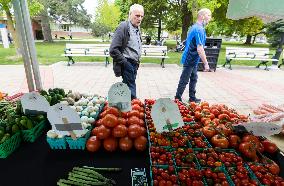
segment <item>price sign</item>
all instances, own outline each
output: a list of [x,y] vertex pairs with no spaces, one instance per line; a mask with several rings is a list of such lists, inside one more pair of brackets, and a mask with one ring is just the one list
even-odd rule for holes
[[131,106],[131,93],[127,85],[123,83],[119,82],[112,85],[108,93],[108,100],[109,106],[118,108],[120,111],[125,112],[129,111],[132,109]]
[[170,98],[161,98],[157,100],[153,106],[151,112],[151,116],[152,118],[157,131],[158,132],[168,131],[172,131],[172,130],[182,126],[184,125],[181,115],[178,108],[177,104],[173,102]]
[[81,121],[79,116],[75,110],[74,111],[71,107],[59,103],[49,108],[47,115],[47,117],[49,121],[52,126],[52,130],[54,130],[58,133],[62,135],[70,135],[73,139],[77,139],[77,136],[81,136],[85,134],[87,132],[82,127]]
[[31,92],[23,95],[21,99],[21,103],[23,108],[23,112],[26,114],[33,115],[45,114],[47,113],[50,106],[48,102],[45,98],[46,97],[41,96],[39,93],[35,92]]
[[270,136],[275,134],[279,134],[282,130],[282,126],[283,125],[274,123],[260,122],[252,122],[248,123],[244,123],[236,125],[236,126],[241,125],[245,127],[247,131],[252,133],[253,135],[258,136]]

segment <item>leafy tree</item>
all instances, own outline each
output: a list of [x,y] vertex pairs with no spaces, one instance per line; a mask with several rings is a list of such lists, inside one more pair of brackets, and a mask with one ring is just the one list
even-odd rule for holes
[[114,2],[116,6],[118,6],[120,10],[120,14],[119,19],[120,22],[123,21],[127,20],[128,18],[129,7],[131,6],[132,2],[132,0],[115,0],[115,2]]
[[92,35],[96,37],[103,37],[112,30],[111,29],[109,26],[108,26],[102,23],[96,22],[94,22],[91,27],[92,29]]
[[[13,38],[14,42],[14,46],[16,50],[17,55],[19,56],[21,53],[20,51],[18,38],[15,26],[15,21],[13,18],[12,5],[12,0],[0,0],[0,10],[4,11],[7,18],[7,26]],[[43,7],[42,6],[38,0],[28,0],[28,4],[30,13],[30,16],[34,16],[40,12]]]
[[233,34],[237,34],[241,36],[247,36],[247,39],[246,44],[250,44],[252,36],[256,36],[258,34],[262,32],[263,26],[263,22],[259,19],[255,17],[247,18],[246,19],[234,20],[228,19],[226,16],[229,0],[219,0],[220,6],[214,10],[213,15],[214,20],[209,24],[208,28],[209,32],[215,34],[215,35],[219,34],[228,36],[232,36]]
[[271,42],[272,46],[277,48],[274,58],[279,60],[280,57],[283,50],[284,38],[284,20],[282,19],[283,20],[279,20],[266,25],[266,33],[268,37],[268,41]]
[[70,22],[86,28],[90,28],[90,21],[91,15],[88,14],[86,9],[82,6],[85,0],[41,0],[45,2],[48,7],[48,12],[53,20],[60,21]]
[[95,23],[98,25],[103,25],[107,28],[109,28],[113,31],[115,30],[118,25],[120,21],[120,10],[118,6],[116,4],[112,3],[108,3],[108,1],[106,0],[99,0],[97,10],[96,8]]

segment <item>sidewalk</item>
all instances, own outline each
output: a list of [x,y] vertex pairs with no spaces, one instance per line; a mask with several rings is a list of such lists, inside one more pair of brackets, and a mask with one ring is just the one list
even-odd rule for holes
[[[208,73],[200,72],[197,87],[197,97],[207,101],[211,104],[216,103],[223,103],[241,113],[246,114],[252,113],[252,109],[263,103],[280,104],[284,104],[284,69],[267,71],[261,69],[257,69],[253,67],[233,67],[233,70],[218,68],[216,72]],[[59,87],[69,90],[90,93],[97,93],[100,95],[106,96],[109,88],[112,84],[121,80],[121,78],[116,78],[113,73],[112,66],[104,67],[104,63],[90,63],[80,62],[68,67],[65,62],[61,62],[48,66],[40,66],[42,82],[45,89]],[[166,68],[162,68],[158,65],[154,64],[142,64],[138,71],[137,80],[137,95],[139,99],[152,98],[158,98],[165,97],[174,98],[182,68],[176,65],[167,64]],[[0,83],[0,91],[7,92],[11,95],[20,92],[27,92],[27,88],[23,66],[0,66],[0,72],[1,76]],[[183,100],[188,100],[188,88],[187,88],[183,95]],[[284,143],[281,143],[282,149],[284,149]]]

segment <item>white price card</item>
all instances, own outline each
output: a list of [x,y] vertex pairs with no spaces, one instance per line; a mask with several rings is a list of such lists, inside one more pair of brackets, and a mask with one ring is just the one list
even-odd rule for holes
[[125,112],[129,111],[132,109],[131,104],[131,94],[130,90],[126,84],[119,82],[114,84],[113,84],[108,92],[108,100],[109,106],[118,108],[120,111]]
[[258,136],[270,136],[275,134],[279,134],[282,130],[282,124],[273,123],[261,122],[248,122],[250,123],[245,123],[239,124],[237,125],[241,125],[245,127],[247,131],[252,133],[253,135]]
[[47,115],[47,117],[49,121],[52,126],[52,130],[54,130],[58,133],[64,136],[65,135],[69,135],[73,138],[71,139],[75,139],[79,136],[83,136],[86,132],[82,127],[81,121],[79,116],[77,112],[69,106],[58,103],[49,108]]
[[182,127],[184,124],[180,113],[177,104],[169,98],[161,98],[157,100],[153,106],[151,112],[151,116],[152,118],[157,131],[157,132],[170,131],[179,127]]
[[25,93],[21,98],[21,103],[23,108],[23,112],[26,114],[32,115],[45,114],[47,113],[50,106],[50,105],[46,99],[38,93],[36,92]]

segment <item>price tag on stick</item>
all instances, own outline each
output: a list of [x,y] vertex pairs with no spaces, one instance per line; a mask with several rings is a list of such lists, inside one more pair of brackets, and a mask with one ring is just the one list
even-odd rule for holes
[[181,115],[178,108],[177,104],[173,102],[170,98],[159,98],[155,103],[152,108],[151,113],[152,118],[157,131],[157,132],[170,131],[174,130],[175,129],[184,125]]
[[131,93],[127,85],[123,83],[119,82],[112,85],[108,93],[108,98],[109,106],[118,108],[120,111],[124,112],[131,111]]
[[60,134],[63,135],[70,135],[72,139],[76,140],[77,136],[81,136],[85,134],[86,132],[82,127],[81,121],[79,116],[76,111],[69,107],[69,106],[58,103],[59,104],[57,104],[53,106],[48,110],[47,117],[49,121],[52,126],[52,130],[54,130]]
[[244,123],[236,125],[234,126],[238,126],[240,125],[246,128],[247,131],[252,133],[253,135],[258,136],[270,136],[275,134],[279,134],[282,130],[282,126],[278,124],[274,123],[260,122],[251,122],[249,123]]
[[26,114],[33,115],[45,114],[47,113],[50,106],[48,102],[45,98],[46,97],[41,96],[39,93],[35,92],[31,92],[23,95],[21,99],[21,103],[23,108],[23,112]]

